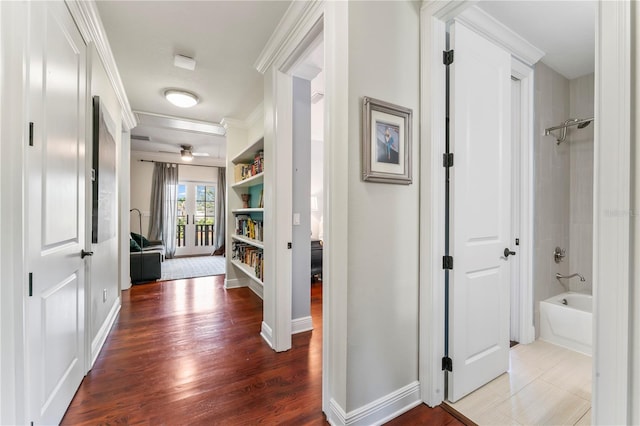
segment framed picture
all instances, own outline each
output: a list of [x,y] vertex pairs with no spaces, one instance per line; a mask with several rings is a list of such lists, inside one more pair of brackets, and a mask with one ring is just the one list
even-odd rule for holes
[[412,183],[412,157],[411,153],[412,115],[412,110],[386,102],[364,96],[362,108],[362,174],[364,181],[407,185]]
[[115,122],[111,117],[98,96],[93,96],[93,155],[92,160],[93,166],[92,178],[93,182],[92,199],[92,243],[100,243],[116,237],[116,146],[115,139],[116,129]]

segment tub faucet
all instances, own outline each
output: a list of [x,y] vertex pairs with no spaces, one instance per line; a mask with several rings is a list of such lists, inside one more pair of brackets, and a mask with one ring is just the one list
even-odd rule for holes
[[564,279],[569,279],[577,276],[579,277],[581,282],[585,282],[586,281],[583,275],[576,273],[569,275],[563,275],[559,273],[556,273],[555,275],[557,279],[563,278]]

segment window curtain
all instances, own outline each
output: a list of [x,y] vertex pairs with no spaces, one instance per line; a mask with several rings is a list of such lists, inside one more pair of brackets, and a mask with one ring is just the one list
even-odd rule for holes
[[156,162],[153,174],[151,199],[149,233],[150,239],[161,240],[165,247],[165,256],[168,258],[173,258],[176,250],[177,219],[177,199],[178,177],[178,168],[177,164],[164,163]]
[[226,212],[226,168],[218,168],[216,195],[215,206],[215,226],[214,247],[216,250],[225,245]]

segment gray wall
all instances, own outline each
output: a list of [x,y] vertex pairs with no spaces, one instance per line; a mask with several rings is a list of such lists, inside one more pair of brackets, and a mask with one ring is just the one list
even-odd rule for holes
[[[576,272],[582,273],[587,280],[583,283],[576,279],[569,280],[571,290],[592,294],[593,246],[593,208],[594,122],[587,127],[582,129],[573,128],[569,134],[570,158],[570,250],[568,254],[571,273]],[[594,117],[594,73],[570,81],[570,109],[572,118],[583,118]]]
[[310,317],[310,240],[311,230],[310,199],[311,171],[310,172],[311,154],[311,96],[310,81],[293,77],[293,139],[292,154],[293,158],[292,175],[292,208],[294,215],[299,215],[301,224],[292,226],[293,251],[292,256],[292,320]]
[[[101,328],[108,319],[109,312],[113,309],[115,303],[119,303],[120,291],[119,281],[120,277],[118,268],[119,260],[119,235],[111,239],[91,246],[94,254],[91,258],[90,278],[91,292],[91,326],[92,358],[98,354],[94,352],[99,350],[99,340],[105,336],[99,333]],[[107,76],[103,65],[92,43],[88,46],[91,56],[91,96],[100,96],[101,101],[116,124],[117,129],[114,134],[117,150],[122,150],[122,141],[121,122],[122,110],[113,88]],[[128,168],[130,164],[125,164],[121,161],[126,156],[121,156],[118,161],[116,172],[119,183],[123,178],[123,169]],[[91,158],[92,146],[87,144],[87,157]],[[105,289],[107,294],[106,300],[102,300]],[[117,199],[121,198],[120,192],[118,188]],[[118,218],[117,229],[119,229],[120,218]],[[122,287],[127,287],[129,283],[124,283]]]
[[[346,412],[357,409],[418,380],[418,316],[419,180],[418,168],[419,146],[419,3],[404,2],[349,2],[348,7],[348,51],[349,55],[348,102],[348,161],[348,203],[345,210],[348,217],[348,282],[333,285],[347,285],[347,325]],[[397,185],[363,182],[360,169],[361,103],[364,95],[410,108],[413,112],[413,185]]]

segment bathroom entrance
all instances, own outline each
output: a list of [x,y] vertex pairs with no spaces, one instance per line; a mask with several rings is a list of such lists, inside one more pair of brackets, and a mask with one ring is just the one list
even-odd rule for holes
[[[449,66],[450,146],[456,161],[449,171],[451,224],[445,244],[456,265],[444,280],[449,290],[445,316],[448,321],[445,339],[446,398],[454,408],[479,423],[501,422],[574,424],[590,416],[591,390],[591,356],[560,347],[564,342],[535,341],[548,320],[539,308],[544,300],[554,298],[566,291],[590,293],[591,259],[578,260],[582,253],[590,253],[593,222],[584,212],[593,208],[593,143],[593,126],[589,129],[586,123],[593,120],[593,67],[585,75],[575,71],[556,71],[545,63],[545,51],[529,55],[530,66],[522,66],[517,49],[505,49],[505,45],[485,38],[487,32],[478,30],[479,21],[500,15],[502,6],[486,3],[464,11],[448,28],[454,62]],[[480,256],[465,256],[467,246],[490,255],[488,243],[504,242],[504,251],[492,265],[467,267]],[[510,191],[493,201],[491,207],[500,206],[491,223],[483,197],[500,187]],[[539,415],[520,411],[510,402],[539,395],[536,409]],[[489,354],[501,358],[501,364],[472,371],[471,367]],[[459,39],[463,32],[478,42],[467,52]],[[460,91],[473,93],[474,100],[459,102]],[[491,48],[507,56],[506,62],[488,53]],[[501,151],[494,151],[493,145],[505,140],[507,145]],[[480,123],[460,128],[462,118]],[[506,286],[500,286],[499,271],[507,274]],[[464,174],[473,174],[477,163],[479,171],[469,183]],[[509,351],[509,340],[524,342]],[[559,398],[545,402],[544,395],[556,394]],[[506,97],[507,112],[498,101]],[[471,63],[466,75],[459,69]],[[561,371],[572,370],[572,377],[566,377]],[[524,45],[528,41],[513,32]],[[559,247],[559,255],[554,256],[555,247]],[[561,300],[574,300],[566,295]],[[551,327],[556,332],[564,327]]]

